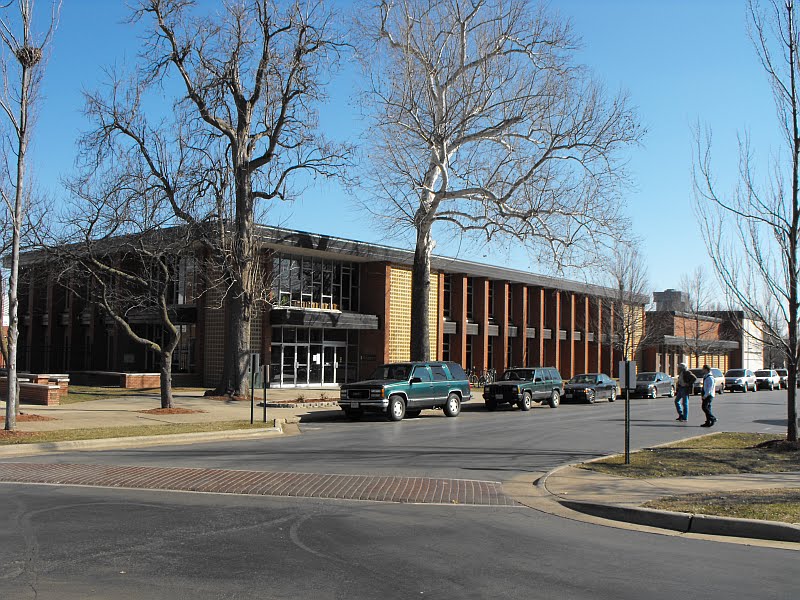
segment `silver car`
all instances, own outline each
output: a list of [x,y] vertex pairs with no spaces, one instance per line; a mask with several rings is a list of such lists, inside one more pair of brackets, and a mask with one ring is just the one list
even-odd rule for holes
[[725,374],[725,389],[728,391],[733,391],[740,390],[744,392],[752,391],[756,391],[757,387],[756,378],[752,370],[746,369],[730,369]]
[[769,369],[764,369],[755,371],[756,382],[758,389],[768,389],[771,391],[777,388],[780,388],[780,377],[775,370]]

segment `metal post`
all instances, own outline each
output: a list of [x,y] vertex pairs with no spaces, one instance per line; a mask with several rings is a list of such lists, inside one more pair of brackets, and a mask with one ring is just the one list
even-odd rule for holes
[[250,405],[251,410],[250,419],[250,424],[254,424],[254,380],[255,376],[254,361],[254,354],[251,353],[250,367],[251,373],[251,395],[250,393],[251,399]]
[[267,421],[267,382],[269,378],[269,369],[270,365],[263,365],[262,373],[263,371],[263,379],[262,383],[263,391],[263,422],[266,423]]
[[631,363],[625,359],[626,377],[625,402],[625,452],[624,456],[625,456],[624,464],[629,465],[630,463],[630,428],[631,424],[630,419],[630,396],[631,372],[630,367]]

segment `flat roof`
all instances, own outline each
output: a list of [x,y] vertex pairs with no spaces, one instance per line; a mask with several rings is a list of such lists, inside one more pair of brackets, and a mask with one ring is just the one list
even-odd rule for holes
[[[299,254],[314,256],[345,255],[354,262],[384,262],[412,266],[415,252],[389,246],[346,239],[314,233],[262,225],[257,225],[258,237],[264,246],[279,250],[289,246]],[[432,260],[432,270],[448,273],[455,273],[495,280],[506,280],[511,282],[608,298],[618,298],[619,291],[612,288],[518,270],[479,263],[446,256],[433,255]],[[646,304],[650,299],[645,295],[639,295],[640,304]]]

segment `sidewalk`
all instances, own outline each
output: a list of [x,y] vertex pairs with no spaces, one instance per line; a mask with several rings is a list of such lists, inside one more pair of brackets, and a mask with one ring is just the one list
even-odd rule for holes
[[548,495],[564,507],[596,517],[687,533],[729,536],[800,543],[800,525],[745,519],[738,519],[705,515],[673,512],[642,508],[642,504],[662,497],[696,493],[718,492],[722,494],[739,490],[752,490],[772,488],[800,488],[800,472],[769,474],[747,474],[693,477],[638,479],[613,476],[571,466],[559,467],[541,478],[536,484]]
[[[198,423],[222,421],[249,421],[251,406],[249,401],[233,401],[204,397],[202,390],[177,390],[174,394],[173,407],[204,411],[192,414],[150,414],[139,412],[161,407],[157,392],[150,396],[118,396],[58,406],[42,406],[22,404],[21,413],[52,417],[53,421],[17,421],[17,431],[51,431],[55,430],[150,425],[161,423]],[[287,390],[267,390],[267,420],[278,419],[291,423],[303,416],[315,413],[329,412],[332,418],[340,416],[341,412],[336,403],[338,399],[338,390],[325,390],[311,389],[299,391]],[[326,393],[328,401],[309,406],[293,405],[289,408],[277,408],[270,406],[275,400],[295,400],[301,394],[310,399],[319,397],[321,393]],[[263,418],[262,394],[257,393],[254,411],[254,422],[261,422]],[[0,414],[5,415],[5,403],[0,401]]]

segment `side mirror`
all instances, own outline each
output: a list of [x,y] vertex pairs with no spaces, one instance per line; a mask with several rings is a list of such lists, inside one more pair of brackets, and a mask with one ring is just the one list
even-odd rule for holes
[[410,381],[410,384],[419,383],[423,382],[422,381],[420,377],[412,377]]

